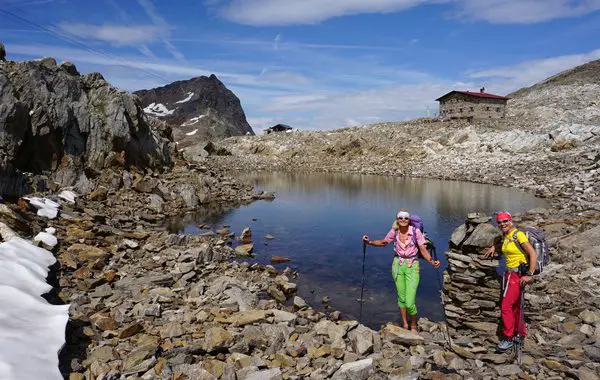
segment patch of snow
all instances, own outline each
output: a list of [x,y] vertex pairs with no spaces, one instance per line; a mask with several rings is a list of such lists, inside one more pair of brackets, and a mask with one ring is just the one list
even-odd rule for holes
[[187,121],[180,125],[183,127],[192,125],[196,123],[201,119],[207,116],[208,115],[202,115],[195,117]]
[[196,129],[190,132],[186,133],[187,136],[192,136],[196,134],[198,130],[199,129]]
[[32,116],[34,112],[35,111],[31,110],[29,112],[29,116]]
[[57,203],[46,198],[32,197],[24,197],[24,199],[28,200],[32,206],[34,206],[37,210],[37,215],[43,217],[51,219],[55,219],[58,215],[58,210],[61,205]]
[[192,92],[188,92],[188,96],[184,99],[176,102],[174,103],[179,104],[187,102],[193,97],[194,93]]
[[143,109],[146,114],[150,114],[155,116],[162,117],[167,116],[173,114],[174,110],[170,110],[164,105],[160,103],[152,103]]
[[69,203],[73,204],[75,203],[75,199],[77,196],[77,194],[72,191],[68,190],[64,190],[57,196],[60,198],[68,202]]
[[0,222],[0,236],[4,241],[8,241],[14,237],[18,236],[15,232],[4,223]]
[[53,235],[49,233],[45,232],[40,232],[35,236],[33,240],[35,241],[39,241],[43,242],[46,246],[48,246],[52,248],[56,246],[58,242],[57,238]]
[[27,380],[40,379],[59,380],[63,378],[58,368],[58,352],[65,342],[65,330],[69,317],[68,311],[70,305],[51,305],[40,296],[53,288],[45,282],[48,272],[48,267],[54,264],[56,260],[51,252],[33,245],[29,242],[17,236],[10,240],[0,244],[0,303],[2,307],[0,314],[0,338],[3,342],[0,346],[0,379],[18,379]]
[[53,227],[49,227],[45,229],[45,233],[46,232],[52,235],[55,235],[56,231],[57,230]]

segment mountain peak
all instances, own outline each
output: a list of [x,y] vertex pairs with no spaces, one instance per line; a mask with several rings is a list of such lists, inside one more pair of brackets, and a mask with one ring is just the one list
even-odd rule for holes
[[175,140],[179,142],[180,146],[185,146],[209,139],[249,134],[254,135],[252,128],[248,123],[240,102],[236,95],[221,82],[215,74],[208,76],[201,76],[174,82],[164,86],[146,90],[133,92],[139,97],[145,113],[159,118],[165,121],[172,127]]

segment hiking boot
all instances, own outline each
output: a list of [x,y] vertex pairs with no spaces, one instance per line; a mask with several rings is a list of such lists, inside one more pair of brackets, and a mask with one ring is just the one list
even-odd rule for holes
[[502,340],[501,340],[497,347],[497,351],[501,353],[502,353],[513,347],[514,343],[512,339],[504,339]]

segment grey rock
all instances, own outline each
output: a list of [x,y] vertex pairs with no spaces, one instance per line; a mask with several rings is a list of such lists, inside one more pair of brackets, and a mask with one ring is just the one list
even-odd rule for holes
[[581,318],[586,324],[593,325],[600,321],[600,313],[592,311],[592,310],[587,309],[579,313],[579,318]]
[[373,359],[371,358],[361,360],[357,361],[343,364],[338,371],[334,373],[332,379],[339,380],[364,380],[368,379],[369,375],[373,370]]
[[183,184],[185,185],[181,185],[178,191],[180,195],[188,209],[193,209],[197,207],[199,202],[196,190],[193,185],[187,184]]
[[584,351],[587,357],[596,362],[600,362],[600,348],[593,346],[584,346]]
[[490,224],[485,223],[477,225],[471,235],[464,241],[463,246],[466,250],[467,249],[479,250],[483,248],[487,248],[491,246],[501,239],[501,234],[498,229]]
[[164,208],[164,201],[159,195],[155,194],[150,194],[148,197],[148,208],[158,213],[162,213]]
[[348,333],[348,337],[352,346],[354,352],[362,356],[370,354],[373,350],[374,346],[374,341],[373,336],[375,332],[367,327],[362,325],[360,325]]
[[173,367],[173,371],[181,373],[186,375],[189,379],[200,380],[217,380],[217,378],[209,372],[202,367],[202,363],[198,364],[184,364],[178,365]]
[[302,309],[307,307],[307,303],[300,297],[298,296],[294,296],[293,301],[294,306],[298,308],[298,309]]
[[499,376],[507,376],[516,375],[522,371],[517,365],[513,364],[510,364],[506,365],[499,365],[494,367]]
[[232,288],[225,290],[224,293],[230,300],[238,304],[240,311],[244,311],[255,308],[258,303],[258,299],[257,295],[241,289],[237,287],[232,287]]
[[278,368],[272,368],[270,369],[253,372],[247,375],[244,379],[247,380],[283,380],[282,371]]

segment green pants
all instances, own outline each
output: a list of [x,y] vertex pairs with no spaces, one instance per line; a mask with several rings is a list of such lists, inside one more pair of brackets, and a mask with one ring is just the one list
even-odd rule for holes
[[416,300],[416,295],[420,277],[419,272],[419,262],[416,260],[410,268],[405,260],[401,265],[398,265],[398,257],[394,257],[392,268],[392,273],[396,288],[398,300],[397,303],[400,308],[406,308],[409,315],[417,315]]

